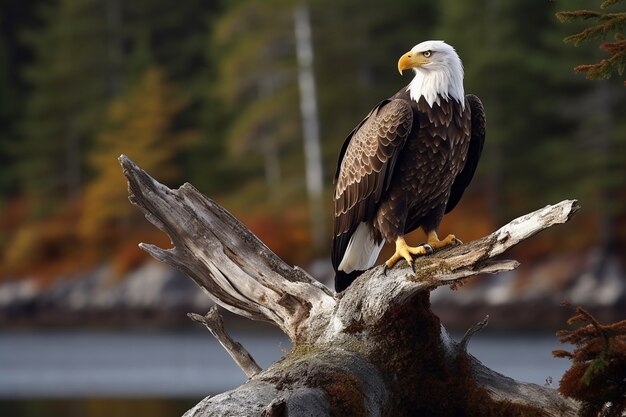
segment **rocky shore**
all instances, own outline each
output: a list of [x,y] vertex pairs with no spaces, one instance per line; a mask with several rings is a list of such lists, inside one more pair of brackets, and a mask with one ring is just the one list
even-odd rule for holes
[[[575,305],[581,305],[593,311],[601,321],[614,321],[626,318],[626,276],[623,263],[617,256],[604,256],[596,249],[583,254],[575,253],[555,256],[527,265],[523,263],[518,269],[497,277],[487,276],[471,282],[458,289],[441,288],[433,292],[431,298],[434,310],[448,327],[461,329],[489,315],[491,329],[521,328],[530,330],[563,328],[572,311],[559,307],[560,302],[565,300]],[[204,312],[213,304],[208,296],[183,274],[155,261],[149,261],[120,279],[114,279],[110,266],[105,264],[91,270],[70,276],[60,277],[48,286],[41,286],[36,279],[9,280],[0,283],[0,324],[4,326],[55,325],[114,325],[169,326],[188,325],[187,312]],[[320,261],[308,267],[310,273],[332,288],[332,272],[328,263]]]

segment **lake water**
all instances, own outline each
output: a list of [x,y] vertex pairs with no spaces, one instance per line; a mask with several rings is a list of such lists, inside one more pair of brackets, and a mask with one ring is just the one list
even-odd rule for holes
[[[59,403],[94,401],[98,399],[112,399],[106,404],[146,402],[154,407],[153,400],[167,398],[170,402],[178,399],[182,412],[207,394],[215,394],[235,387],[246,381],[243,373],[207,331],[164,332],[78,331],[0,331],[0,415],[48,416],[69,414],[24,412],[39,401],[42,408],[49,410],[54,405],[63,408]],[[552,358],[551,351],[561,346],[552,334],[533,334],[511,335],[478,333],[472,340],[469,347],[470,352],[489,367],[514,379],[543,384],[549,376],[556,385],[569,364],[568,360]],[[248,332],[233,332],[233,337],[244,345],[264,369],[290,348],[289,339],[277,332]],[[98,415],[92,413],[76,412],[71,415]],[[177,414],[179,410],[175,408],[172,414]]]

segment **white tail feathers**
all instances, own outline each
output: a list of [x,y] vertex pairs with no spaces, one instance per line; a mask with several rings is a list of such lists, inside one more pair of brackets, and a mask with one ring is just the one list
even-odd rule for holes
[[384,240],[378,243],[375,241],[371,227],[367,223],[361,222],[351,237],[346,250],[338,267],[338,270],[348,273],[355,271],[363,271],[373,267],[384,244]]

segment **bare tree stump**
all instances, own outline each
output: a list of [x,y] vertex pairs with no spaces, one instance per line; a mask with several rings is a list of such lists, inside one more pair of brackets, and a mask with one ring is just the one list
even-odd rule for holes
[[223,394],[206,398],[184,415],[189,417],[216,416],[576,416],[578,404],[562,397],[553,389],[511,379],[489,369],[465,351],[467,340],[459,344],[453,342],[430,308],[429,295],[431,290],[482,273],[494,273],[514,269],[518,262],[495,258],[511,247],[547,227],[568,221],[579,207],[576,201],[570,200],[546,207],[512,221],[487,237],[418,259],[415,273],[404,262],[384,275],[382,267],[376,267],[363,274],[344,293],[336,294],[298,268],[287,265],[228,212],[187,183],[174,191],[159,183],[122,154],[120,161],[129,184],[130,201],[143,211],[151,222],[170,236],[174,247],[165,249],[141,243],[141,247],[156,258],[185,272],[219,305],[241,316],[273,323],[290,337],[294,348],[269,368],[260,372],[252,365],[246,372],[252,376],[244,385]]

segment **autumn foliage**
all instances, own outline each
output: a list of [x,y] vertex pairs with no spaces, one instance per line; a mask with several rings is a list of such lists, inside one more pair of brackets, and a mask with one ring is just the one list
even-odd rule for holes
[[167,80],[164,72],[156,68],[151,68],[146,71],[138,85],[127,94],[112,102],[108,111],[107,126],[97,139],[96,150],[89,160],[97,176],[87,185],[85,193],[84,210],[88,214],[81,219],[80,226],[81,231],[88,240],[100,238],[111,228],[129,221],[136,215],[136,211],[128,203],[125,179],[118,168],[117,157],[124,153],[137,160],[150,171],[157,172],[164,182],[176,180],[178,172],[174,163],[176,152],[192,137],[192,133],[172,133],[172,126],[176,116],[185,106],[185,102],[177,96],[176,90]]
[[87,183],[79,201],[52,216],[22,225],[15,231],[12,244],[3,256],[4,273],[21,274],[35,270],[40,277],[67,272],[94,262],[103,255],[112,256],[113,265],[120,273],[136,264],[146,256],[137,248],[136,240],[147,233],[154,239],[154,232],[146,232],[141,214],[128,203],[126,181],[120,170],[117,158],[122,153],[128,154],[153,172],[157,172],[161,180],[165,182],[178,180],[178,172],[175,160],[176,153],[194,138],[194,131],[176,131],[174,125],[177,117],[187,104],[167,78],[163,70],[153,67],[146,70],[135,87],[111,102],[107,114],[106,125],[97,138],[95,146],[89,156],[89,163],[94,174],[93,179]]

